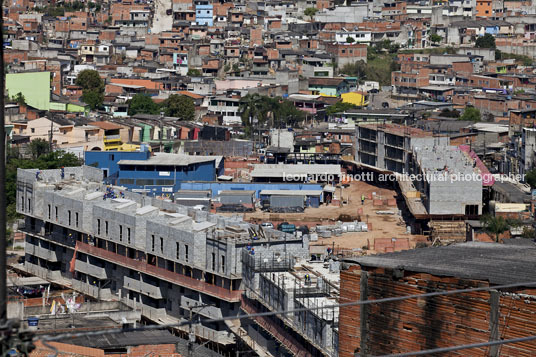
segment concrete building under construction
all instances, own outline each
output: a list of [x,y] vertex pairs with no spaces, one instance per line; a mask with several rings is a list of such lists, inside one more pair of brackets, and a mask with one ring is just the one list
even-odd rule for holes
[[394,124],[361,124],[356,129],[355,161],[363,167],[369,167],[383,171],[401,173],[408,172],[411,158],[411,151],[413,146],[417,144],[424,146],[444,145],[448,143],[449,137],[434,137],[433,133],[410,127]]
[[[19,169],[17,179],[17,212],[25,216],[24,223],[19,229],[26,235],[26,271],[45,279],[69,286],[84,294],[100,300],[120,300],[130,307],[140,310],[144,317],[156,323],[174,323],[190,319],[193,315],[208,318],[238,315],[242,292],[242,274],[241,251],[247,247],[260,253],[273,250],[284,251],[298,257],[306,257],[308,253],[307,237],[298,237],[270,229],[265,230],[236,218],[225,217],[179,205],[171,202],[126,191],[121,187],[103,186],[103,171],[92,167],[83,166],[54,170],[39,171]],[[194,332],[200,340],[216,342],[222,349],[235,347],[238,325],[222,322],[196,324]]]
[[[242,260],[243,279],[245,291],[242,302],[242,309],[248,313],[253,313],[311,308],[311,310],[296,312],[292,314],[277,315],[253,319],[258,329],[265,331],[273,338],[271,344],[261,340],[256,342],[261,344],[265,342],[265,347],[272,355],[282,355],[281,348],[292,355],[301,356],[336,356],[338,352],[339,311],[338,307],[334,307],[337,303],[339,295],[339,262],[307,261],[288,252],[271,252],[265,251],[260,254],[251,255],[248,251],[244,249]],[[274,345],[275,340],[279,345],[279,351]],[[250,333],[251,336],[257,336],[257,333]]]

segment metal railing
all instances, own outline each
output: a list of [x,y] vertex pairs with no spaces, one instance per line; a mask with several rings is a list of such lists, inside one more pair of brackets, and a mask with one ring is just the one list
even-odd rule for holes
[[[306,351],[304,347],[285,331],[281,326],[276,324],[267,317],[263,316],[253,318],[257,324],[270,334],[276,339],[295,356],[311,356],[311,354]],[[242,297],[241,303],[241,307],[246,313],[251,314],[262,312],[255,307],[255,306],[248,298]]]
[[230,290],[182,275],[170,271],[147,263],[147,262],[133,259],[99,248],[81,242],[77,242],[78,251],[92,255],[99,258],[104,259],[125,267],[172,282],[195,291],[197,291],[231,302],[239,302],[242,290]]

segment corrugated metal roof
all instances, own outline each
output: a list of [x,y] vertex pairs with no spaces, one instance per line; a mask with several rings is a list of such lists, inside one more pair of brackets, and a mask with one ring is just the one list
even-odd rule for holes
[[124,165],[151,165],[174,166],[185,166],[197,163],[201,163],[215,161],[217,166],[222,159],[222,156],[196,156],[173,154],[160,154],[151,157],[147,160],[120,160],[117,164]]
[[82,346],[89,346],[95,348],[107,349],[112,348],[145,345],[174,344],[182,340],[178,337],[173,335],[167,331],[162,330],[149,331],[134,331],[122,333],[96,335],[94,336],[86,336],[71,338],[67,342]]
[[284,177],[288,175],[341,175],[341,166],[332,164],[300,165],[273,164],[269,165],[264,165],[255,165],[251,173],[251,177]]
[[411,272],[421,272],[435,275],[488,281],[493,284],[506,284],[536,281],[536,270],[534,270],[534,260],[536,256],[536,245],[509,245],[494,243],[471,242],[455,245],[408,250],[399,252],[349,259],[348,260],[367,267],[379,267],[405,270]]
[[321,190],[263,190],[258,194],[263,195],[285,196],[319,196],[323,193],[322,192]]

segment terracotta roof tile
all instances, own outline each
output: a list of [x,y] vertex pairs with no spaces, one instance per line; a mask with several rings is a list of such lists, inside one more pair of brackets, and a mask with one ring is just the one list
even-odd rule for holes
[[122,127],[116,124],[106,121],[100,121],[96,122],[91,122],[90,124],[98,127],[104,130],[108,130],[121,129]]

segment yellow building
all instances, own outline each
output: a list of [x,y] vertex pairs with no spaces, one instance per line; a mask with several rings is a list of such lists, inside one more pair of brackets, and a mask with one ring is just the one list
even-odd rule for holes
[[347,92],[349,93],[345,93],[341,94],[342,102],[347,103],[353,104],[359,107],[364,107],[368,106],[369,102],[368,92]]

